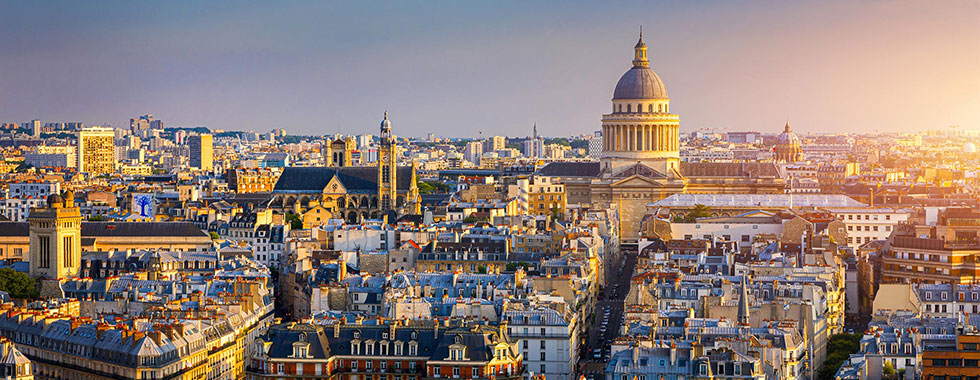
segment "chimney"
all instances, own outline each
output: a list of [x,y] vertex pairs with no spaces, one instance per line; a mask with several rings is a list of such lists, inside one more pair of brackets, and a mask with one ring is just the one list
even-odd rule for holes
[[391,320],[393,321],[389,321],[389,339],[394,340],[395,340],[395,338],[396,328],[399,322],[398,320]]
[[333,327],[333,334],[334,338],[339,338],[340,336],[340,328],[341,322],[338,320],[334,322]]
[[676,344],[674,340],[672,340],[670,346],[670,364],[673,366],[677,364],[677,349]]
[[157,345],[161,345],[162,340],[162,336],[163,334],[158,330],[154,329],[147,332],[147,336],[151,338]]

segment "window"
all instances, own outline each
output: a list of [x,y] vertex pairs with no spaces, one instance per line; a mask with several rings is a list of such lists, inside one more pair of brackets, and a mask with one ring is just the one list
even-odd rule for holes
[[455,377],[459,377],[460,373],[460,369],[458,366],[454,366],[452,370],[453,376]]

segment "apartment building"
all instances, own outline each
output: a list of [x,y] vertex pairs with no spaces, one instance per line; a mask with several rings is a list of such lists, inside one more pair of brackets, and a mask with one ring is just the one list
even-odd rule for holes
[[846,225],[847,231],[847,246],[856,249],[863,244],[877,240],[886,240],[898,224],[909,220],[911,210],[894,208],[872,208],[829,208],[823,209],[834,215]]

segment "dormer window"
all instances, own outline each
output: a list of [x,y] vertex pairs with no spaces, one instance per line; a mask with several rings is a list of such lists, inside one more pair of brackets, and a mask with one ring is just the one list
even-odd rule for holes
[[360,337],[360,331],[356,330],[353,333],[353,338],[355,339],[359,339]]

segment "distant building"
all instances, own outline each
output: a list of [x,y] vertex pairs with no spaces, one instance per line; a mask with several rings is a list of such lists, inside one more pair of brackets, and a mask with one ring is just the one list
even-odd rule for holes
[[111,173],[115,171],[116,166],[114,140],[115,142],[115,134],[113,128],[95,127],[90,127],[81,130],[77,134],[77,167],[79,171],[95,176]]
[[730,132],[726,134],[726,141],[730,143],[741,144],[739,143],[748,144],[753,144],[761,142],[761,134],[758,132]]
[[31,130],[32,136],[36,137],[40,137],[41,130],[42,128],[42,124],[40,120],[35,119],[24,123],[23,126]]
[[594,137],[588,140],[588,157],[590,158],[597,159],[601,156],[602,152],[603,145],[602,130],[598,131],[594,131]]
[[802,151],[800,139],[796,134],[792,132],[788,121],[784,128],[784,132],[778,136],[777,136],[773,150],[774,154],[774,159],[778,162],[799,162],[802,158]]
[[483,143],[479,141],[470,141],[465,145],[464,152],[464,159],[476,165],[479,165],[481,157],[483,153]]
[[213,150],[213,136],[210,134],[201,134],[194,136],[190,136],[188,142],[190,153],[190,166],[196,168],[206,171],[213,170],[213,161],[214,157]]
[[162,130],[164,128],[162,120],[155,120],[153,115],[143,115],[136,118],[130,118],[130,127],[132,132],[136,133],[147,130],[154,129]]
[[502,136],[492,136],[484,141],[483,148],[483,152],[492,152],[500,149],[504,149],[506,146],[506,137]]
[[338,137],[334,139],[329,139],[324,143],[324,147],[321,152],[324,159],[325,166],[332,167],[346,167],[354,165],[353,154],[357,147],[357,143],[354,137],[349,136],[345,138]]

